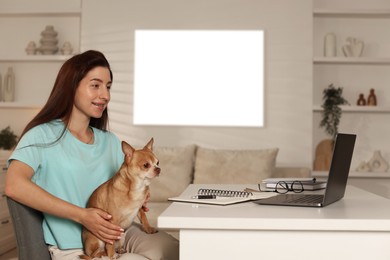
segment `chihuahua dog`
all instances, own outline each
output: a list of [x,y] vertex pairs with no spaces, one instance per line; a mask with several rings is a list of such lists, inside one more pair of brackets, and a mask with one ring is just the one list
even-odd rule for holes
[[[137,215],[144,231],[149,234],[156,233],[156,229],[150,226],[143,208],[143,204],[150,197],[149,185],[152,179],[160,174],[159,161],[153,153],[153,137],[142,150],[136,150],[124,141],[122,143],[122,149],[125,155],[124,162],[118,172],[110,179],[97,188],[92,194],[88,202],[87,207],[92,208],[99,208],[109,213],[112,217],[110,221],[115,224],[121,226],[125,231],[130,226]],[[104,242],[99,239],[88,230],[84,228],[82,234],[85,255],[79,257],[83,259],[92,259],[95,257],[107,256],[111,259],[116,256],[116,253],[122,253],[126,252],[123,246],[123,238],[112,245]]]

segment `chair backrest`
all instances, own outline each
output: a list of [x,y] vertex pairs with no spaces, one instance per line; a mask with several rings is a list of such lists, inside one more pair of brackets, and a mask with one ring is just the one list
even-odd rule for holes
[[20,260],[50,260],[51,258],[49,253],[48,248],[44,241],[42,226],[43,217],[42,213],[38,211],[17,202],[7,197],[8,206],[12,219],[17,242],[18,258]]

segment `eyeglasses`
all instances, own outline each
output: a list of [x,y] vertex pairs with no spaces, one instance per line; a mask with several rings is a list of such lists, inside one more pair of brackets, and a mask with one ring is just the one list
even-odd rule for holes
[[288,183],[284,181],[280,181],[278,182],[277,182],[274,189],[270,189],[268,188],[265,190],[261,188],[261,184],[258,184],[258,187],[261,192],[276,192],[282,194],[284,194],[291,191],[295,193],[300,193],[304,191],[304,189],[303,184],[299,181],[293,181],[292,183]]

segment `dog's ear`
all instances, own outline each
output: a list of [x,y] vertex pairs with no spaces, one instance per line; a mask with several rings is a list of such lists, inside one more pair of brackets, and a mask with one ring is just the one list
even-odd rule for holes
[[122,141],[122,149],[123,153],[127,156],[132,156],[135,150],[133,147],[124,141]]
[[153,145],[154,141],[153,137],[152,137],[149,142],[148,142],[144,148],[147,148],[151,150],[152,152],[153,150]]

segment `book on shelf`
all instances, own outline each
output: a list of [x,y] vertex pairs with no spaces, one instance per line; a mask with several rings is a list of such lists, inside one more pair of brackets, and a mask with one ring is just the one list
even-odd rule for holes
[[291,185],[295,182],[301,183],[303,188],[303,190],[309,191],[322,189],[326,188],[326,181],[319,181],[315,179],[317,178],[269,178],[263,180],[261,185],[267,190],[273,190],[277,188],[278,183],[283,182],[287,183],[287,185]]
[[196,203],[201,204],[224,205],[228,205],[245,202],[268,198],[276,195],[275,193],[261,192],[254,192],[242,190],[234,190],[212,189],[199,189],[197,193],[189,195],[188,194],[182,195],[175,197],[168,198],[169,201],[179,202]]

